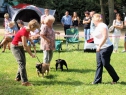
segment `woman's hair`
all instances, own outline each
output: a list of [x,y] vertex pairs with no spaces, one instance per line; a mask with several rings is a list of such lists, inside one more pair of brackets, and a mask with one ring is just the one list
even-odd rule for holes
[[89,11],[85,11],[87,12],[83,12],[86,14],[90,15]]
[[121,15],[122,14],[118,13],[117,12],[116,17],[119,16],[121,20]]
[[37,20],[34,19],[32,20],[28,23],[29,28],[32,29],[36,28],[40,28],[40,26]]
[[54,23],[55,19],[54,16],[50,15],[46,17],[44,21],[45,24],[49,22],[50,21]]
[[4,18],[9,18],[9,14],[7,13],[5,13],[4,16]]
[[17,24],[25,25],[23,24],[25,23],[21,20],[17,20]]
[[78,16],[77,13],[78,12],[73,12],[73,17],[75,17],[74,13],[75,15],[76,13],[76,18]]
[[96,21],[102,22],[103,21],[102,16],[103,15],[97,13],[95,14],[94,14],[92,19]]

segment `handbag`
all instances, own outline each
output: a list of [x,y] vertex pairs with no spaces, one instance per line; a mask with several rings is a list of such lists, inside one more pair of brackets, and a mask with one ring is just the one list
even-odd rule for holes
[[[108,31],[112,33],[114,32],[115,27],[113,25],[109,27]],[[113,23],[116,23],[116,20],[114,20],[115,22]]]
[[113,25],[109,27],[108,31],[113,33],[114,31],[114,26]]

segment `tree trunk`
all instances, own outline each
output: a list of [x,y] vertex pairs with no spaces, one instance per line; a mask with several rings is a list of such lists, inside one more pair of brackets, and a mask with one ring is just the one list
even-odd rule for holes
[[102,17],[103,19],[104,24],[105,22],[105,14],[104,9],[103,0],[100,0],[101,12]]
[[108,4],[109,12],[109,26],[111,26],[113,22],[114,16],[114,0],[108,0]]

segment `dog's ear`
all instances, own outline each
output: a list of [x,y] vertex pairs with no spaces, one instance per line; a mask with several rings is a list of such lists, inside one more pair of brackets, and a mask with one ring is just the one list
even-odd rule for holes
[[54,60],[57,62],[59,60]]
[[38,67],[38,64],[36,64],[36,67]]

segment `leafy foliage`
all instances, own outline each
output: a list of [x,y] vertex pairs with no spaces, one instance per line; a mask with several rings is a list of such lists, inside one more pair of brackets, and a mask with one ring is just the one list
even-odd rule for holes
[[[60,21],[61,18],[64,14],[67,9],[70,13],[71,16],[73,12],[76,11],[82,20],[84,16],[84,11],[88,11],[86,10],[90,11],[95,10],[96,12],[100,12],[100,8],[101,8],[100,4],[100,0],[17,0],[22,3],[27,3],[37,5],[37,6],[51,9],[56,9],[56,20],[59,21]],[[125,10],[121,8],[123,7],[121,6],[126,5],[125,0],[115,0],[115,9],[116,7],[119,11],[119,12],[123,13],[121,12]],[[103,5],[105,10],[106,20],[108,20],[108,0],[103,0],[104,5]]]

